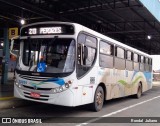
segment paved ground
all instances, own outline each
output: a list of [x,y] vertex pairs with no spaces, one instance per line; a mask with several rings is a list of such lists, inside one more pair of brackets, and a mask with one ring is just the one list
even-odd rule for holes
[[1,82],[1,75],[0,78],[0,99],[1,101],[2,97],[13,97],[13,86],[14,78],[13,80],[14,73],[13,72],[9,72],[8,75],[8,82],[7,83],[2,85]]
[[[108,121],[118,122],[118,120],[126,120],[128,121],[129,119],[125,117],[141,117],[153,117],[160,117],[160,86],[157,82],[154,87],[150,90],[144,93],[142,97],[139,99],[137,99],[130,97],[123,98],[106,101],[104,105],[103,110],[99,112],[91,112],[88,106],[83,106],[72,108],[52,105],[33,102],[22,100],[16,100],[17,104],[21,102],[22,102],[23,106],[13,106],[7,109],[4,109],[0,110],[0,117],[14,117],[23,118],[27,117],[31,118],[36,117],[41,117],[39,118],[48,117],[43,120],[43,121],[48,122],[47,125],[65,126],[79,125],[98,126],[96,125],[105,126],[134,126],[132,125],[140,126],[144,125],[145,126],[159,126],[160,124],[156,123],[125,123],[113,123],[92,123],[96,121],[99,122],[104,122],[108,119]],[[57,121],[58,122],[68,122],[68,124],[60,123],[53,123]],[[103,116],[108,117],[113,117],[115,118],[98,118]],[[76,118],[66,118],[67,117],[78,117]],[[35,124],[38,125],[45,125],[47,124]],[[71,123],[69,122],[75,122],[73,123],[69,124]],[[124,118],[119,118],[119,117],[123,117]],[[57,118],[57,117],[61,117],[61,118]],[[94,117],[94,121],[92,117]],[[81,124],[84,123],[86,124]]]

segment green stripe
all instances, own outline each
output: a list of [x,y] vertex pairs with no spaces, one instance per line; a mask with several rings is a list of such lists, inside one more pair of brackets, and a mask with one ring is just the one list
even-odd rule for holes
[[123,80],[119,80],[118,82],[128,88],[130,88],[134,86],[136,83],[137,85],[137,80],[138,82],[140,78],[141,80],[142,76],[138,76],[132,83],[133,84],[128,84],[127,82]]

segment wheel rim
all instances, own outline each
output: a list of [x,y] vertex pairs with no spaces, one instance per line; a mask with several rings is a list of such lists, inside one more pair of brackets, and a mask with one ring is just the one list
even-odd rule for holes
[[97,94],[96,98],[96,102],[98,106],[102,105],[103,101],[103,94],[100,90]]

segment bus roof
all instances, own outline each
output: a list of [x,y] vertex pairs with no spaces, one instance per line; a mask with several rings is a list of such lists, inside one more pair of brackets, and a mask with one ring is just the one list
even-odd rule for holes
[[26,25],[21,28],[22,29],[26,27],[33,26],[31,25],[44,24],[55,24],[53,23],[58,24],[71,24],[75,26],[75,27],[79,27],[83,28],[81,30],[86,32],[90,34],[92,34],[97,37],[103,40],[105,40],[111,43],[115,44],[119,46],[124,47],[124,48],[137,53],[140,54],[141,54],[150,58],[152,58],[150,55],[141,51],[129,46],[122,43],[109,37],[97,32],[82,25],[76,23],[66,22],[52,21],[49,21],[45,22],[39,22]]
[[[117,45],[121,47],[125,47],[124,48],[134,52],[138,54],[141,54],[150,58],[152,58],[150,55],[141,51],[129,46],[122,43],[109,37],[97,32],[86,27],[81,25],[83,27],[83,31],[87,32],[96,36],[101,39],[105,41],[105,40],[109,42]],[[79,24],[73,23],[74,24],[78,26],[79,26]]]

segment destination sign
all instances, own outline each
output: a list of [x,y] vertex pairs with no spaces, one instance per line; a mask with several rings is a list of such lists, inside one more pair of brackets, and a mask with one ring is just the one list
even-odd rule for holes
[[26,27],[21,29],[21,36],[25,36],[38,35],[47,35],[62,34],[68,34],[66,35],[70,34],[74,34],[74,27],[71,25],[67,25],[61,24],[63,25],[58,25],[52,26],[50,25],[46,26],[48,25],[43,26],[41,25],[37,25],[30,27]]
[[40,34],[47,34],[58,33],[62,33],[62,28],[60,27],[50,27],[46,28],[40,28]]
[[35,28],[30,28],[29,30],[29,34],[32,35],[33,34],[37,34],[37,29]]
[[60,27],[47,27],[43,28],[38,28],[40,29],[34,28],[29,28],[29,32],[27,32],[31,35],[38,34],[36,33],[43,34],[52,34],[56,33],[54,34],[58,33],[62,33],[62,28]]

